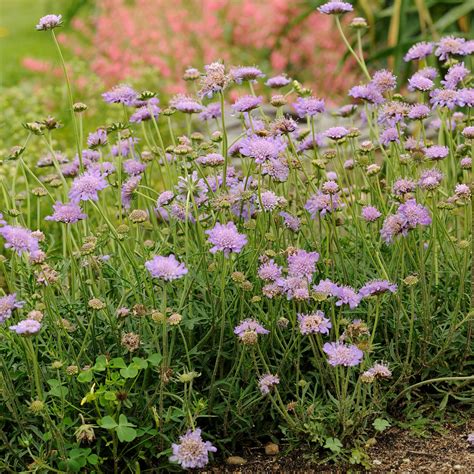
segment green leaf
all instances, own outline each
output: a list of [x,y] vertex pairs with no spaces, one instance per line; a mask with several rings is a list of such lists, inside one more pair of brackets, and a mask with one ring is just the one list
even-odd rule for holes
[[117,368],[123,369],[121,368],[126,368],[126,364],[123,359],[124,358],[119,357],[118,358],[114,358],[110,360],[109,366],[112,368]]
[[82,372],[78,375],[77,380],[80,382],[84,383],[91,382],[93,377],[93,374],[91,369],[89,369],[87,370]]
[[120,374],[125,378],[133,378],[137,376],[138,372],[138,371],[137,367],[132,364],[129,365],[129,366],[120,370]]
[[147,361],[141,358],[135,357],[132,359],[135,365],[140,369],[145,369],[149,366],[148,365]]
[[386,428],[390,427],[390,423],[386,420],[381,418],[376,418],[372,424],[375,429],[380,432],[384,431]]
[[119,425],[121,426],[125,426],[134,427],[135,425],[129,422],[128,421],[127,417],[123,414],[120,414],[119,419]]
[[135,429],[128,426],[125,426],[121,425],[116,428],[116,432],[119,440],[121,442],[130,442],[134,440],[137,436],[137,433]]
[[110,401],[114,401],[116,400],[116,396],[115,392],[110,391],[106,391],[104,394],[104,399]]
[[101,355],[97,357],[95,365],[93,367],[94,370],[99,371],[105,371],[106,369],[107,364],[107,360],[105,355]]
[[115,421],[111,416],[106,416],[104,417],[98,421],[98,425],[103,428],[106,429],[113,429],[117,427],[118,425]]
[[338,438],[327,438],[324,447],[330,450],[334,453],[338,453],[342,450],[341,449],[343,446],[341,442]]
[[97,465],[99,461],[99,457],[95,454],[92,454],[88,456],[87,459],[89,463],[89,464],[93,465]]
[[149,356],[147,360],[151,364],[155,366],[159,366],[160,365],[162,360],[162,356],[160,354],[156,353],[154,353]]

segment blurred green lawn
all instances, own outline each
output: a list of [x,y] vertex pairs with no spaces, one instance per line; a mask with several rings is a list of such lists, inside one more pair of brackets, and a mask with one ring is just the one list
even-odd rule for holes
[[49,13],[62,14],[69,8],[73,0],[0,0],[0,86],[9,86],[17,84],[20,80],[29,76],[29,72],[20,64],[23,58],[29,56],[39,59],[56,59],[54,46],[48,33],[35,31],[35,27],[40,17]]

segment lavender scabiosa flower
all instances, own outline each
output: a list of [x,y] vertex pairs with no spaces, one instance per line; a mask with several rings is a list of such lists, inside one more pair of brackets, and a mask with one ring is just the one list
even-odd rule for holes
[[78,204],[70,202],[64,204],[60,202],[56,202],[53,206],[54,212],[52,215],[45,217],[45,220],[58,222],[70,224],[71,223],[75,223],[79,221],[88,218],[86,214],[82,212],[82,210]]
[[349,134],[349,129],[348,131],[345,127],[339,126],[335,127],[332,127],[326,130],[324,133],[325,136],[335,141],[336,141],[340,140],[344,138]]
[[217,153],[211,153],[204,156],[201,156],[196,159],[197,163],[203,166],[207,166],[214,167],[224,164],[225,160],[223,156],[221,154]]
[[142,177],[141,175],[136,175],[138,176],[133,176],[128,179],[123,183],[121,191],[121,196],[122,204],[125,209],[129,209],[131,205],[132,196],[138,187]]
[[404,61],[406,62],[420,60],[432,54],[434,49],[434,44],[430,42],[431,43],[423,42],[419,42],[410,47],[410,48],[404,57]]
[[331,213],[342,207],[342,203],[338,194],[326,194],[318,190],[317,193],[311,196],[306,203],[304,207],[310,214],[313,220],[319,214],[320,217],[324,217],[327,213]]
[[452,66],[449,69],[443,80],[441,82],[446,89],[455,89],[458,85],[461,82],[470,74],[470,70],[465,67],[464,63],[460,63]]
[[18,301],[16,297],[16,292],[2,297],[0,297],[0,323],[2,323],[11,317],[13,310],[18,308],[22,308],[26,302],[22,301]]
[[154,256],[152,260],[145,262],[145,266],[153,278],[157,278],[166,281],[170,281],[181,278],[189,272],[185,265],[177,260],[174,254],[170,254],[169,256],[159,256],[161,255]]
[[408,113],[408,118],[412,120],[421,120],[425,119],[430,115],[431,109],[427,106],[423,104],[414,104],[410,109]]
[[422,173],[418,182],[419,187],[422,189],[431,191],[439,187],[440,184],[443,177],[443,173],[439,170],[435,168],[427,170]]
[[350,3],[342,1],[336,0],[331,0],[317,8],[319,12],[328,15],[337,15],[347,13],[353,11],[353,7]]
[[18,255],[22,255],[22,253],[27,252],[31,254],[34,254],[40,250],[38,240],[31,230],[18,226],[6,225],[0,228],[0,235],[6,240],[5,247],[16,251]]
[[266,395],[270,393],[270,391],[273,387],[274,386],[279,384],[280,380],[278,376],[269,373],[261,376],[259,379],[258,385],[262,395]]
[[300,142],[297,148],[298,151],[301,152],[320,148],[324,145],[323,136],[322,134],[318,133],[314,135],[314,139],[311,135],[307,137]]
[[385,100],[381,92],[371,83],[368,84],[355,86],[350,89],[348,94],[355,99],[361,100],[374,105],[378,105],[382,104]]
[[359,291],[359,295],[363,298],[367,298],[373,296],[379,295],[388,292],[395,293],[397,290],[397,285],[390,282],[386,280],[374,280],[364,285]]
[[115,103],[122,104],[128,106],[133,106],[137,98],[138,94],[133,88],[126,84],[119,84],[110,90],[102,94],[104,101],[108,103]]
[[221,106],[219,102],[214,102],[209,104],[208,104],[199,115],[199,119],[202,121],[206,121],[214,119],[217,119],[221,117]]
[[230,69],[230,75],[234,82],[241,85],[244,81],[255,82],[257,79],[265,77],[262,71],[258,68],[254,66],[242,66],[236,67]]
[[330,280],[328,279],[324,279],[326,280],[321,280],[318,284],[313,286],[313,290],[317,295],[321,295],[325,297],[331,296],[335,296],[334,295],[337,289],[337,285]]
[[367,222],[374,222],[382,215],[378,209],[376,207],[372,206],[363,206],[361,214],[363,219]]
[[451,36],[447,36],[440,39],[438,43],[435,51],[435,55],[438,56],[441,61],[446,61],[452,56],[465,56],[468,52],[465,47],[466,40],[463,38]]
[[458,89],[457,101],[457,105],[461,107],[468,107],[473,108],[474,106],[474,88],[461,88],[463,89]]
[[472,167],[472,159],[469,157],[465,157],[461,159],[460,164],[461,169],[468,170],[470,170]]
[[154,103],[149,103],[149,104],[139,107],[130,117],[129,121],[132,123],[140,123],[149,120],[153,118],[157,118],[161,112],[160,107]]
[[279,137],[267,137],[251,136],[244,139],[240,143],[240,153],[244,156],[253,158],[257,164],[262,164],[269,160],[277,160],[279,156],[286,148],[286,143]]
[[216,452],[217,448],[212,445],[209,441],[203,442],[200,429],[196,428],[194,431],[188,430],[185,435],[180,436],[180,444],[172,443],[172,456],[168,459],[172,462],[178,462],[183,469],[205,468],[209,461],[209,452]]
[[392,191],[394,195],[399,197],[414,192],[416,188],[416,183],[409,179],[403,178],[398,180],[393,184]]
[[329,330],[331,329],[332,325],[329,319],[325,317],[324,313],[319,310],[309,314],[298,314],[299,328],[301,334],[303,335],[319,333],[324,334],[329,334]]
[[348,286],[344,286],[334,285],[332,292],[332,295],[337,297],[336,306],[341,306],[345,304],[349,305],[350,309],[353,309],[359,305],[361,298],[356,291],[352,288]]
[[259,334],[266,335],[270,332],[266,329],[254,319],[249,318],[244,320],[238,325],[234,329],[234,335],[235,333],[243,344],[250,345],[256,344]]
[[272,211],[281,206],[285,205],[286,201],[285,198],[278,196],[271,191],[266,191],[261,193],[260,199],[262,208],[264,211],[268,212]]
[[246,112],[250,112],[252,110],[258,108],[262,104],[263,100],[262,96],[256,97],[251,95],[248,95],[238,98],[235,103],[231,106],[234,111],[242,113]]
[[397,128],[393,127],[392,127],[383,131],[380,136],[380,143],[384,146],[386,147],[390,145],[390,143],[399,143],[400,141],[399,134]]
[[384,104],[379,116],[379,123],[387,123],[391,127],[395,126],[398,123],[402,122],[407,115],[409,111],[409,106],[403,102],[397,101],[391,101]]
[[375,72],[372,79],[371,84],[379,91],[383,94],[384,93],[395,89],[397,82],[397,77],[390,71],[383,69]]
[[471,190],[469,186],[463,183],[461,183],[455,186],[455,196],[461,199],[470,199],[471,195]]
[[231,80],[230,76],[226,73],[224,64],[217,62],[215,62],[205,66],[205,75],[201,79],[201,88],[200,93],[201,97],[211,98],[217,93],[223,91],[227,87]]
[[142,163],[139,161],[135,159],[130,159],[123,162],[123,167],[126,174],[130,176],[135,176],[139,175],[144,172],[146,168],[146,164]]
[[271,259],[261,264],[259,268],[257,273],[259,278],[265,281],[275,281],[279,279],[282,275],[282,271],[281,267],[276,264],[273,259]]
[[287,181],[289,174],[289,168],[286,162],[282,157],[282,159],[278,158],[274,159],[275,158],[271,158],[263,164],[262,167],[262,175],[267,175],[271,177],[275,181],[279,182],[283,182]]
[[382,228],[380,232],[383,239],[387,244],[393,242],[394,238],[399,235],[406,235],[406,226],[405,219],[401,215],[397,214],[393,214],[386,217],[383,224]]
[[231,252],[239,253],[247,243],[247,238],[245,234],[240,234],[237,229],[234,223],[231,221],[226,224],[221,224],[217,222],[213,229],[204,232],[209,236],[207,241],[214,246],[210,249],[211,254],[220,251],[224,252],[224,256],[228,257]]
[[6,221],[3,219],[3,215],[0,211],[0,226],[6,225]]
[[320,255],[316,252],[307,252],[301,249],[299,249],[293,253],[289,255],[287,259],[288,263],[288,273],[290,277],[295,277],[311,279],[316,270],[316,263],[318,262]]
[[203,107],[198,101],[191,97],[183,94],[179,94],[174,96],[170,103],[171,107],[179,111],[184,113],[191,114],[202,112]]
[[157,206],[159,207],[167,205],[174,199],[174,193],[171,191],[164,191],[158,196],[157,201]]
[[358,365],[362,361],[364,354],[357,346],[353,345],[346,344],[339,342],[334,342],[330,343],[325,343],[323,347],[323,351],[328,355],[328,363],[333,366],[338,366],[340,365],[348,367],[354,366]]
[[430,103],[435,107],[445,107],[450,109],[454,109],[457,104],[459,94],[458,91],[449,89],[434,89],[430,94]]
[[431,80],[434,81],[438,75],[438,72],[436,68],[432,67],[424,67],[426,68],[419,69],[417,73],[418,74]]
[[10,326],[9,329],[22,336],[29,336],[37,334],[41,328],[41,324],[39,321],[32,319],[26,319],[19,322],[18,324]]
[[290,214],[284,211],[283,211],[278,214],[283,218],[283,219],[285,227],[293,231],[293,232],[297,232],[299,229],[301,224],[301,220],[297,217]]
[[72,202],[77,204],[81,201],[87,201],[89,200],[98,201],[98,191],[105,189],[108,185],[107,181],[99,171],[89,171],[89,170],[74,179],[68,194]]
[[95,132],[93,132],[88,135],[87,141],[87,145],[91,148],[96,148],[101,146],[105,146],[107,143],[107,134],[106,130],[102,129],[99,129]]
[[474,126],[468,126],[463,129],[462,134],[466,139],[474,139]]
[[308,286],[308,281],[305,277],[299,276],[289,276],[286,278],[281,278],[276,282],[281,289],[286,295],[288,300],[295,299],[301,301],[310,299],[310,296]]
[[415,199],[410,199],[403,204],[398,208],[397,213],[404,219],[408,229],[412,229],[419,225],[426,226],[431,224],[431,218],[428,209],[423,206],[415,201]]
[[36,30],[39,31],[44,31],[51,30],[58,27],[62,26],[62,15],[48,14],[48,15],[41,17],[37,25],[36,26]]
[[415,73],[413,76],[408,79],[408,90],[413,91],[417,91],[426,92],[432,90],[434,87],[434,82],[430,79],[426,77],[419,73]]
[[265,84],[266,85],[271,88],[275,88],[276,89],[284,87],[291,83],[291,79],[287,77],[288,76],[281,74],[283,75],[280,75],[274,76],[268,79]]
[[445,146],[438,145],[434,145],[429,147],[425,147],[423,151],[424,151],[425,156],[430,160],[434,161],[438,161],[443,159],[447,157],[449,153],[449,148]]
[[300,118],[311,117],[324,112],[325,110],[325,104],[324,100],[314,97],[298,97],[296,101],[293,105],[296,112]]
[[385,365],[380,363],[375,363],[371,368],[364,372],[361,376],[361,380],[366,383],[371,383],[377,379],[386,379],[391,377],[392,373],[389,368]]

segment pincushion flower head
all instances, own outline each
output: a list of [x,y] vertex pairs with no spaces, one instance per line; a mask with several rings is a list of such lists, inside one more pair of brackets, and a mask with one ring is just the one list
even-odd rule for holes
[[378,209],[376,207],[372,206],[364,206],[362,209],[362,218],[367,222],[374,222],[382,215]]
[[138,187],[142,177],[141,175],[132,176],[123,183],[121,191],[121,196],[122,204],[125,209],[129,209],[131,205],[132,198],[134,193]]
[[344,366],[349,367],[358,365],[362,360],[364,355],[362,351],[355,345],[345,344],[341,342],[334,342],[330,343],[325,343],[323,347],[323,351],[328,355],[328,363],[333,366]]
[[95,132],[93,132],[89,134],[87,140],[87,144],[89,148],[96,148],[101,146],[105,146],[107,143],[107,134],[106,130],[102,129],[99,129]]
[[278,75],[270,78],[266,81],[265,85],[266,85],[271,88],[275,88],[276,89],[284,87],[291,83],[291,79],[289,78],[285,75]]
[[299,218],[293,215],[288,213],[288,212],[283,211],[278,214],[283,218],[283,219],[285,227],[289,229],[294,232],[296,232],[300,229],[301,221]]
[[426,77],[419,73],[415,73],[412,77],[408,79],[408,90],[412,91],[416,91],[425,92],[432,90],[434,87],[434,82],[430,79]]
[[404,57],[404,61],[406,62],[420,60],[432,54],[434,49],[434,44],[429,42],[419,42],[410,47],[410,48]]
[[454,65],[450,67],[444,78],[441,82],[446,89],[455,89],[458,85],[461,82],[469,75],[470,71],[469,69],[465,67],[464,63],[460,63]]
[[353,98],[362,101],[364,101],[370,104],[378,105],[382,104],[385,100],[381,92],[371,83],[368,84],[355,86],[350,89],[348,95]]
[[209,104],[208,104],[199,115],[199,119],[203,121],[207,121],[212,119],[216,119],[220,118],[222,113],[221,108],[221,106],[219,102],[214,102]]
[[379,91],[383,94],[384,93],[395,89],[397,84],[397,77],[390,71],[383,69],[375,72],[371,81],[371,84]]
[[30,336],[36,334],[40,331],[41,327],[41,323],[36,320],[32,319],[26,319],[19,322],[18,324],[10,326],[9,329],[15,332],[19,335],[24,336]]
[[339,126],[335,127],[332,127],[326,130],[324,133],[325,136],[335,141],[338,141],[344,138],[349,134],[349,129],[348,131],[345,127]]
[[264,335],[269,334],[269,331],[266,329],[254,319],[249,318],[244,320],[238,325],[234,329],[234,334],[236,334],[243,344],[250,345],[256,344],[259,334]]
[[441,160],[447,157],[449,153],[449,148],[446,146],[438,145],[434,145],[429,147],[424,148],[424,152],[426,157],[427,158],[434,161]]
[[402,178],[395,181],[395,182],[392,187],[392,191],[394,195],[399,197],[405,195],[409,193],[413,193],[416,188],[416,183],[412,180],[406,178]]
[[236,112],[245,113],[243,112],[248,112],[259,107],[263,101],[263,99],[261,96],[257,97],[250,95],[245,96],[241,97],[232,105],[232,109]]
[[332,295],[336,297],[337,301],[336,302],[336,306],[341,306],[345,304],[349,305],[350,309],[353,309],[358,306],[361,300],[361,296],[352,288],[348,286],[344,286],[334,285],[332,291]]
[[202,112],[203,106],[196,100],[189,96],[182,94],[178,94],[170,101],[170,105],[175,109],[181,112],[189,114],[197,113]]
[[371,368],[364,372],[361,376],[361,380],[366,383],[370,383],[377,379],[387,379],[391,377],[392,373],[388,366],[381,363],[375,363]]
[[300,333],[304,335],[311,334],[319,333],[324,334],[329,334],[329,330],[331,329],[332,325],[329,319],[325,317],[323,312],[318,310],[310,314],[298,314],[298,317]]
[[325,101],[316,97],[298,97],[296,101],[293,105],[296,112],[300,118],[308,117],[312,117],[325,111]]
[[262,71],[258,68],[254,66],[241,66],[237,67],[231,68],[230,73],[231,78],[233,79],[236,84],[241,84],[245,81],[249,81],[254,82],[259,78],[265,77]]
[[257,164],[262,164],[269,160],[277,160],[279,156],[286,148],[286,143],[279,137],[268,137],[250,136],[240,141],[240,153],[243,155],[254,159]]
[[470,53],[470,47],[468,42],[466,42],[465,38],[451,36],[447,36],[440,39],[438,43],[435,51],[435,55],[438,56],[441,61],[444,61],[448,59],[452,56],[464,56]]
[[16,293],[11,294],[0,297],[0,323],[2,323],[6,320],[10,318],[14,309],[21,308],[24,306],[25,302],[23,301],[18,301],[16,297]]
[[373,280],[362,287],[359,291],[359,295],[363,298],[367,298],[372,296],[376,296],[388,292],[395,293],[397,290],[397,285],[390,282],[386,280]]
[[51,30],[55,28],[63,26],[62,25],[62,15],[48,14],[48,15],[41,17],[37,25],[36,26],[36,30],[40,31],[44,31]]
[[185,435],[180,436],[180,444],[174,443],[172,445],[172,455],[169,459],[170,461],[179,463],[183,469],[192,469],[205,467],[209,461],[209,452],[216,452],[217,448],[212,445],[209,441],[203,442],[200,429],[196,428],[194,431],[188,430]]
[[354,11],[353,10],[353,6],[350,3],[336,0],[332,0],[317,8],[319,12],[328,15],[338,15]]
[[215,62],[205,66],[205,74],[201,78],[201,87],[200,94],[202,97],[211,98],[217,93],[222,92],[229,84],[231,80],[230,76],[226,73],[225,66],[219,62]]
[[430,94],[430,103],[435,107],[445,107],[449,109],[454,109],[458,103],[459,93],[457,90],[447,89],[434,89]]
[[320,255],[316,252],[308,252],[300,249],[295,252],[289,255],[287,259],[288,263],[288,275],[291,277],[306,278],[310,281],[316,270],[316,263],[318,262]]
[[258,383],[260,391],[261,391],[262,395],[265,395],[269,394],[274,385],[278,385],[280,382],[279,376],[268,373],[261,376]]
[[304,207],[310,214],[313,220],[319,215],[323,218],[327,213],[331,213],[343,206],[340,199],[339,194],[327,194],[322,192],[318,189],[317,193],[310,197],[306,203]]
[[421,120],[425,119],[430,115],[431,109],[427,106],[423,104],[414,104],[410,109],[408,113],[408,117],[412,120]]
[[227,258],[230,253],[239,253],[247,243],[247,238],[245,234],[240,234],[237,229],[234,223],[231,221],[226,224],[222,224],[217,222],[214,228],[205,232],[208,236],[208,242],[214,246],[210,250],[211,253],[215,253],[222,251]]
[[5,247],[16,251],[18,255],[22,255],[22,253],[27,252],[33,255],[40,251],[39,246],[38,239],[31,230],[18,226],[4,225],[6,226],[0,227],[0,235],[6,240]]
[[282,275],[282,271],[281,267],[276,264],[273,259],[271,259],[262,263],[259,268],[257,273],[259,278],[266,281],[275,281],[279,279]]
[[152,260],[145,262],[145,266],[153,278],[157,278],[166,281],[170,281],[181,278],[187,274],[188,270],[184,264],[179,262],[173,254],[166,256],[155,255]]
[[109,185],[101,172],[97,170],[91,171],[88,170],[74,179],[68,194],[70,199],[74,203],[78,203],[81,201],[87,201],[89,200],[98,201],[98,191],[105,189]]
[[140,123],[149,120],[153,118],[157,119],[161,111],[159,106],[153,103],[148,104],[138,108],[131,116],[129,120],[133,123]]
[[126,84],[119,84],[108,91],[102,94],[102,96],[105,102],[110,103],[122,104],[128,106],[133,106],[138,96],[138,94],[133,88]]
[[58,201],[53,206],[54,211],[52,215],[45,217],[45,220],[58,222],[70,224],[71,223],[75,223],[79,221],[87,218],[87,215],[85,214],[77,203],[70,202],[64,204]]

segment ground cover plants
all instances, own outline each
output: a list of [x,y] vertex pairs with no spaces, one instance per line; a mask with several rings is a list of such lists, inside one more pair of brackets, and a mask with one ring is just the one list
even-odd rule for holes
[[0,309],[2,469],[8,472],[169,472],[203,467],[236,452],[244,442],[280,441],[290,448],[306,446],[313,459],[367,465],[364,445],[402,413],[415,424],[425,405],[435,406],[438,419],[452,404],[467,411],[472,400],[471,224],[471,162],[474,143],[472,74],[473,41],[453,36],[412,46],[404,58],[418,67],[406,84],[398,84],[396,75],[388,70],[369,71],[359,44],[367,22],[356,17],[342,27],[340,17],[353,9],[347,2],[330,1],[313,14],[330,15],[365,80],[349,89],[346,102],[333,111],[316,92],[284,75],[268,77],[256,66],[231,66],[218,61],[184,72],[190,91],[161,104],[158,91],[137,91],[123,83],[103,93],[112,118],[95,130],[88,127],[88,115],[95,113],[75,97],[56,35],[62,17],[52,14],[40,19],[36,28],[55,43],[64,73],[73,141],[62,144],[54,138],[62,123],[50,116],[24,123],[25,141],[11,150],[1,173],[0,258],[1,284]]

